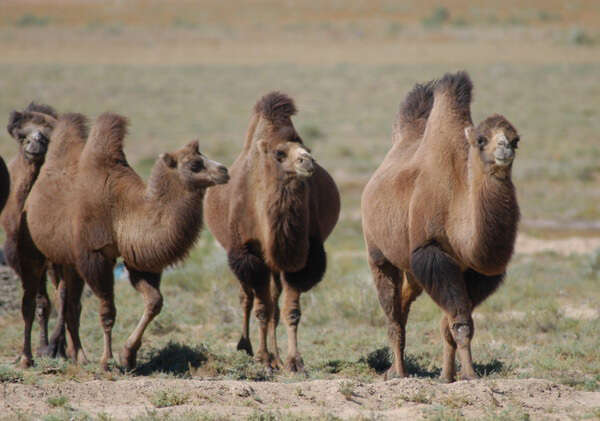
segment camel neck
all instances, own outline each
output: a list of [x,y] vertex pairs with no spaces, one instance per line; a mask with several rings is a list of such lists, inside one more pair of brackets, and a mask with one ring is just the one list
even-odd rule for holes
[[129,198],[126,202],[128,206],[123,206],[119,209],[116,227],[119,251],[128,265],[140,271],[159,272],[166,267],[183,259],[195,242],[202,227],[202,205],[205,189],[192,192],[185,190],[183,184],[178,180],[176,175],[169,174],[158,166],[164,166],[163,162],[158,162],[153,170],[147,187],[143,190],[136,186],[120,187]]
[[[15,168],[11,173],[11,190],[14,190],[18,208],[22,209],[25,201],[35,182],[39,175],[40,169],[43,164],[43,160],[36,162],[26,159],[23,153],[20,153],[16,159]],[[19,178],[12,178],[16,176]]]
[[496,171],[488,169],[476,155],[475,148],[469,154],[468,199],[470,215],[465,221],[471,228],[466,231],[470,234],[472,248],[468,253],[474,269],[487,274],[498,274],[504,272],[506,266],[512,255],[516,236],[519,213],[515,189],[510,176],[510,169],[502,170],[501,174]]

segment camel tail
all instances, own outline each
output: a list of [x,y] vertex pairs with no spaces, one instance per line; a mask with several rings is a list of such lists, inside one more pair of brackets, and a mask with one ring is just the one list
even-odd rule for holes
[[98,163],[107,166],[126,162],[123,147],[124,139],[127,133],[128,121],[125,117],[117,114],[107,112],[100,115],[96,120],[93,126],[83,153],[86,159],[93,159]]
[[441,79],[436,82],[434,92],[434,98],[442,103],[447,107],[449,107],[455,112],[470,117],[470,106],[472,98],[472,91],[473,85],[467,71],[460,71],[453,74],[449,73],[445,74]]
[[401,105],[394,125],[394,140],[405,140],[403,141],[413,140],[422,137],[425,125],[431,111],[433,104],[435,81],[430,81],[423,84],[416,84],[413,88],[407,95]]

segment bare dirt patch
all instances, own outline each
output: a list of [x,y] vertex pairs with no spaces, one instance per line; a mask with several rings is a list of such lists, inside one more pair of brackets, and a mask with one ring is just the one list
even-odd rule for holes
[[[260,412],[314,416],[332,414],[338,417],[374,416],[389,419],[417,419],[441,408],[452,410],[459,409],[466,417],[479,417],[517,408],[534,419],[562,419],[568,416],[582,416],[596,410],[600,405],[600,392],[581,392],[544,380],[534,379],[512,380],[503,379],[441,384],[432,380],[410,378],[372,383],[362,383],[351,380],[320,380],[290,383],[223,381],[168,379],[136,379],[113,382],[101,380],[80,383],[68,381],[62,383],[43,385],[3,384],[0,412],[6,415],[24,413],[39,416],[52,410],[47,398],[59,396],[65,397],[71,411],[81,411],[93,416],[103,413],[118,419],[125,419],[155,411],[160,415],[177,415],[192,411],[211,415],[237,418]],[[152,398],[162,390],[182,397],[183,404],[164,408],[156,408]]]

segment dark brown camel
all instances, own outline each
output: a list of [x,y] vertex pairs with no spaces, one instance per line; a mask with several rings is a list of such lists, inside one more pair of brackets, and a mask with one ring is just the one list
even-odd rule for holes
[[[121,364],[128,369],[134,368],[143,333],[149,323],[160,311],[163,299],[159,289],[162,269],[183,260],[196,240],[202,227],[202,201],[207,188],[228,181],[227,168],[201,155],[196,140],[176,152],[162,154],[154,166],[147,186],[128,164],[122,147],[128,121],[119,115],[106,113],[97,118],[86,143],[86,120],[76,113],[60,116],[53,134],[45,164],[30,194],[26,206],[28,228],[35,245],[48,260],[64,266],[68,308],[76,309],[84,279],[100,301],[100,317],[104,332],[104,348],[101,364],[106,370],[112,355],[111,333],[115,318],[113,267],[117,258],[122,257],[128,269],[132,285],[143,295],[145,303],[144,314],[120,354]],[[72,355],[78,360],[85,357],[79,338],[77,321],[71,311],[67,311],[66,319]]]
[[10,178],[9,173],[3,158],[0,155],[0,213],[1,213],[5,205],[9,195],[10,191]]
[[[338,189],[330,175],[316,163],[294,128],[291,117],[297,111],[291,98],[274,91],[257,102],[242,152],[231,167],[232,180],[229,184],[212,189],[207,194],[204,211],[207,226],[228,253],[229,266],[241,283],[240,301],[244,312],[242,334],[238,347],[253,355],[249,335],[249,318],[255,299],[255,313],[260,325],[259,345],[255,358],[270,367],[278,368],[282,366],[276,340],[276,328],[279,321],[278,300],[282,290],[284,295],[283,312],[288,334],[288,354],[286,366],[291,371],[303,370],[303,362],[297,347],[297,330],[300,319],[300,294],[309,290],[320,281],[325,271],[326,259],[323,243],[332,231],[338,219],[340,206]],[[269,354],[267,346],[267,332],[271,338],[270,347],[274,355]]]
[[[9,170],[12,187],[6,206],[0,217],[0,221],[5,230],[6,238],[4,249],[7,262],[22,280],[23,289],[22,314],[34,312],[37,302],[37,314],[40,325],[40,346],[38,350],[38,355],[56,356],[57,352],[64,355],[64,323],[59,321],[53,334],[49,346],[48,337],[48,320],[50,312],[50,303],[46,289],[46,278],[45,274],[37,281],[31,284],[27,283],[22,275],[24,269],[19,257],[19,249],[23,247],[22,224],[22,216],[24,204],[44,162],[49,140],[57,118],[57,114],[52,107],[40,104],[32,103],[23,111],[12,111],[7,128],[8,132],[17,142],[19,146],[18,155],[9,163]],[[56,301],[60,312],[62,305],[61,294],[62,286],[51,267],[48,272],[57,290]],[[31,358],[24,358],[21,363],[24,367],[31,364]],[[26,334],[23,341],[29,343],[31,337]]]
[[389,337],[395,360],[386,377],[407,375],[404,365],[405,327],[411,303],[424,289],[445,312],[441,322],[441,333],[444,345],[443,381],[453,381],[455,377],[455,354],[457,349],[462,368],[461,379],[477,378],[472,363],[470,344],[474,331],[472,310],[497,289],[502,281],[513,250],[519,217],[519,210],[511,175],[511,170],[519,137],[514,127],[503,116],[493,115],[474,128],[470,113],[472,83],[465,72],[445,75],[441,80],[415,86],[403,103],[395,126],[393,146],[366,186],[362,198],[363,231],[368,251],[368,257],[381,304],[389,320]]

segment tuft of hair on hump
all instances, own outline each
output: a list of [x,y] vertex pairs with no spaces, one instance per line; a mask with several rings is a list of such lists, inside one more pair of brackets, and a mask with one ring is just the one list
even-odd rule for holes
[[77,113],[65,113],[58,118],[56,125],[52,134],[52,139],[56,138],[57,139],[74,136],[84,142],[88,135],[88,119],[84,115]]
[[415,121],[420,119],[427,120],[433,105],[434,89],[436,81],[430,81],[424,84],[416,84],[410,92],[409,92],[400,106],[398,117],[398,122],[401,128],[402,127],[413,124]]
[[99,145],[106,149],[107,154],[118,150],[122,150],[123,145],[123,141],[127,133],[128,121],[126,117],[113,113],[105,112],[97,118],[92,128],[89,141]]
[[56,119],[58,118],[58,114],[54,109],[54,108],[48,105],[36,103],[32,101],[25,109],[24,111],[29,112],[35,112],[45,114],[50,116]]
[[261,98],[256,104],[254,108],[255,113],[260,115],[274,124],[285,122],[293,115],[297,112],[294,102],[289,96],[277,91],[269,93]]
[[23,118],[23,114],[15,110],[13,110],[10,114],[7,126],[7,130],[10,135],[14,137],[13,132],[13,131],[20,123]]
[[435,93],[445,94],[453,99],[456,107],[461,110],[469,110],[471,102],[473,85],[471,79],[466,71],[460,71],[453,74],[447,73],[435,83]]

